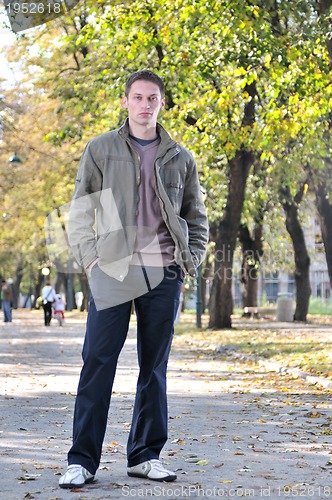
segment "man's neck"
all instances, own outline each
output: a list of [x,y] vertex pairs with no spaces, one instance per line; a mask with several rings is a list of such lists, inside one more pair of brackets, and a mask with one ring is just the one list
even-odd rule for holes
[[135,123],[130,123],[129,121],[129,131],[130,135],[136,138],[144,140],[152,140],[157,138],[157,131],[156,126],[152,127],[149,127],[141,126]]

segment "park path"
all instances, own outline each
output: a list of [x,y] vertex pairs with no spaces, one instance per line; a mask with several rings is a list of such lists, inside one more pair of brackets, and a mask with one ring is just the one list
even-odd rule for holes
[[66,453],[70,445],[74,399],[80,367],[85,318],[82,314],[72,312],[62,328],[54,324],[44,328],[41,311],[14,310],[14,323],[0,326],[0,453],[1,475],[0,499],[12,500],[35,499],[41,500],[146,498],[157,497],[172,499],[193,498],[295,498],[332,499],[331,392],[317,385],[310,385],[288,373],[280,374],[263,366],[222,356],[175,337],[169,367],[168,389],[169,393],[169,440],[161,458],[179,475],[176,483],[155,483],[126,476],[125,446],[130,424],[137,372],[135,330],[132,326],[120,357],[101,464],[94,483],[79,490],[61,490],[56,483],[66,467]]

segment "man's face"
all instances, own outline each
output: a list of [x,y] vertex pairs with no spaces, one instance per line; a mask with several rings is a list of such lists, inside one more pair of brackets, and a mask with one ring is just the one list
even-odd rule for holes
[[161,95],[158,85],[152,82],[144,80],[136,80],[131,87],[128,96],[123,98],[123,105],[128,111],[129,124],[130,123],[143,126],[149,128],[156,127],[159,111],[164,108],[165,100]]

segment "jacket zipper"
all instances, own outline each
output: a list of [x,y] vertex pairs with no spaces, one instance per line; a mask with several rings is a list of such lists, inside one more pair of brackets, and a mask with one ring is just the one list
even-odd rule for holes
[[[137,171],[136,180],[137,186],[139,186],[141,179],[141,169],[140,171],[141,158],[139,154],[139,153],[136,152],[137,157],[138,161]],[[136,168],[136,165],[135,166]]]
[[[159,200],[161,211],[163,218],[164,221],[171,235],[177,249],[181,249],[181,246],[178,239],[172,230],[169,224],[167,213],[167,212],[164,207],[164,203],[162,197],[160,196],[157,179],[157,173],[159,177],[159,174],[161,166],[157,167],[156,163],[159,158],[161,158],[162,157],[158,157],[155,161],[155,191]],[[172,159],[177,155],[180,153],[177,149],[163,164],[163,165]]]
[[138,163],[135,162],[137,161],[134,161],[136,184],[138,186],[139,186],[141,178],[140,171],[140,167],[141,159],[139,154],[132,146],[129,140],[125,139],[131,150],[133,154],[133,157],[137,159],[138,161]]
[[[155,177],[154,182],[155,186],[155,190],[159,200],[161,202],[161,206],[162,210],[166,215],[167,217],[167,214],[165,210],[163,210],[163,201],[160,195],[157,180],[157,174],[159,177],[159,174],[161,166],[159,168],[156,164],[158,159],[162,157],[157,157],[159,158],[156,158],[154,166],[155,168]],[[167,160],[167,162],[174,158],[175,156],[179,154],[179,152],[177,149]],[[164,165],[166,162],[162,164]]]

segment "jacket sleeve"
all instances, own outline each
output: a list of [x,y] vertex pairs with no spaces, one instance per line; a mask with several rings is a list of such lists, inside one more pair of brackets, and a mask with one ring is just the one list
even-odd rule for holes
[[99,202],[100,194],[102,187],[102,174],[94,157],[92,145],[90,141],[87,145],[83,153],[80,163],[76,180],[74,192],[69,214],[68,225],[68,240],[75,258],[86,270],[92,262],[97,259],[95,224],[95,212]]
[[206,252],[206,246],[209,236],[209,230],[206,209],[203,199],[202,189],[200,185],[196,164],[191,156],[188,162],[182,205],[180,215],[182,218],[186,220],[188,226],[189,238],[188,244],[193,262],[197,268],[204,259]]

